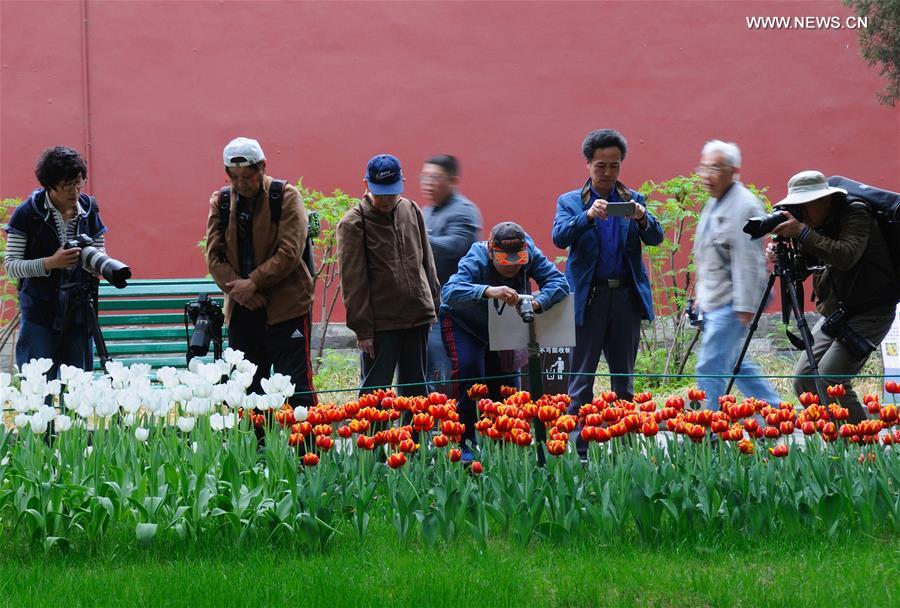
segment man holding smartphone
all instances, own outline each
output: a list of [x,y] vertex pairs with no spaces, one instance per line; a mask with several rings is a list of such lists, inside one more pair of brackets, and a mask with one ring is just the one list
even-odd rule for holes
[[652,297],[645,267],[641,258],[641,244],[657,245],[663,241],[663,229],[644,206],[644,197],[617,180],[627,151],[627,142],[621,134],[611,128],[591,131],[583,141],[582,149],[590,176],[580,189],[559,196],[552,232],[553,243],[570,251],[566,266],[566,275],[575,299],[576,344],[571,353],[571,371],[576,374],[570,377],[568,392],[572,399],[570,412],[575,413],[581,405],[592,402],[594,378],[601,353],[605,356],[611,373],[625,375],[612,377],[611,386],[620,398],[631,399],[633,395],[633,372],[639,343],[641,319],[653,320]]

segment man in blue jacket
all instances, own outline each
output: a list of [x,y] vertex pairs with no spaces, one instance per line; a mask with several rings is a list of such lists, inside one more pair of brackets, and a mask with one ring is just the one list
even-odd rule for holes
[[[602,352],[612,374],[633,374],[639,344],[641,319],[653,320],[652,298],[648,277],[641,258],[641,243],[657,245],[663,241],[663,230],[654,217],[646,210],[644,197],[617,180],[627,151],[627,142],[621,134],[611,128],[591,131],[584,140],[582,149],[590,176],[580,189],[559,196],[552,232],[553,241],[558,247],[570,249],[565,272],[575,297],[576,344],[571,355],[569,393],[572,399],[570,412],[575,413],[581,405],[592,402],[594,376]],[[622,398],[633,398],[633,377],[613,375],[611,388]]]
[[519,225],[512,222],[503,222],[492,228],[489,240],[474,243],[459,263],[457,273],[451,276],[442,289],[441,319],[443,340],[452,365],[452,378],[457,393],[460,420],[465,426],[463,459],[471,459],[470,447],[475,441],[474,425],[477,419],[475,401],[466,394],[473,383],[483,382],[488,385],[490,398],[501,400],[500,387],[504,384],[518,386],[518,369],[521,365],[511,353],[488,350],[488,322],[489,306],[520,306],[522,295],[530,294],[529,282],[532,278],[541,290],[534,293],[532,302],[535,313],[541,313],[565,298],[570,293],[565,276],[543,254]]

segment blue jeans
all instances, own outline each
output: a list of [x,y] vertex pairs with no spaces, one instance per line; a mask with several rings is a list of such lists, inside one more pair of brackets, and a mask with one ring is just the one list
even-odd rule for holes
[[440,392],[449,394],[452,366],[442,339],[441,322],[437,321],[431,325],[428,337],[426,363],[426,379],[428,383],[428,392]]
[[[728,381],[728,377],[703,377],[703,375],[730,375],[736,362],[748,330],[738,319],[731,305],[729,304],[713,311],[705,312],[701,343],[696,369],[698,387],[706,392],[706,408],[719,410],[719,396],[723,394]],[[758,377],[761,373],[759,368],[749,356],[745,356],[735,383],[743,395],[763,400],[773,405],[778,405],[780,398],[768,379]]]
[[[40,324],[28,321],[23,318],[20,322],[20,330],[16,345],[16,363],[19,367],[33,359],[42,358],[53,358],[61,332]],[[68,338],[62,346],[59,358],[55,363],[71,365],[88,371],[93,369],[93,346],[92,339],[86,335],[85,326],[81,324],[76,324],[71,327]]]

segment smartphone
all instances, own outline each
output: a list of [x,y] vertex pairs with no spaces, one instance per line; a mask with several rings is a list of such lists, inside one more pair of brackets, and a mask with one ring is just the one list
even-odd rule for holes
[[635,208],[635,203],[633,202],[610,202],[607,206],[607,212],[609,216],[629,217],[634,214]]

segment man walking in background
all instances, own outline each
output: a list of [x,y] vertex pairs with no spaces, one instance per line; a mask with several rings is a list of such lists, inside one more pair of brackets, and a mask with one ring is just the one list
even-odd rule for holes
[[[696,172],[702,179],[711,196],[701,213],[695,236],[693,253],[697,278],[696,304],[703,314],[703,331],[696,369],[698,387],[706,392],[706,408],[717,409],[727,381],[724,376],[731,373],[751,321],[765,289],[767,273],[762,239],[753,241],[742,229],[748,218],[764,214],[762,202],[737,179],[741,164],[741,155],[737,144],[714,140],[704,145]],[[777,406],[780,400],[776,391],[749,356],[745,356],[736,379],[737,386],[745,397],[753,397]]]
[[[428,205],[423,210],[424,219],[440,285],[444,285],[457,270],[459,261],[479,237],[483,225],[481,215],[476,205],[458,191],[459,175],[459,164],[456,158],[450,155],[435,155],[426,160],[420,175],[421,190]],[[449,388],[445,383],[450,376],[452,366],[442,342],[440,323],[434,323],[431,328],[428,339],[426,373],[430,391],[448,392]]]

